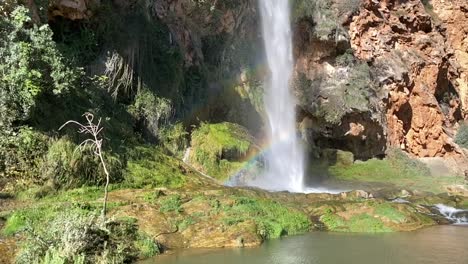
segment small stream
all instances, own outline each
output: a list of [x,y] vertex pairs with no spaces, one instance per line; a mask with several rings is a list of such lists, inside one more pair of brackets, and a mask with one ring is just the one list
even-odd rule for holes
[[408,232],[381,234],[362,234],[315,232],[300,236],[296,236],[270,241],[258,248],[246,249],[196,250],[185,250],[168,255],[161,256],[141,262],[141,264],[157,263],[166,264],[233,264],[237,263],[250,264],[336,264],[344,263],[359,264],[468,264],[468,226],[445,225],[428,228],[414,232]]

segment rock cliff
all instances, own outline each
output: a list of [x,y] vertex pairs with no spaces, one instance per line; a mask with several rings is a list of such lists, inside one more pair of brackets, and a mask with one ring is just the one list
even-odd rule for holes
[[[344,1],[340,0],[295,0],[293,4],[294,34],[296,70],[292,83],[298,99],[298,116],[303,137],[313,147],[342,149],[352,151],[359,160],[382,156],[388,148],[400,148],[416,157],[437,157],[462,156],[464,151],[453,141],[460,125],[468,116],[468,4],[462,0],[387,0],[383,1],[363,0]],[[258,117],[252,119],[248,111],[256,111],[258,116],[262,115],[261,93],[264,67],[260,67],[264,55],[258,51],[261,42],[257,18],[257,6],[254,0],[220,1],[156,0],[145,2],[150,15],[166,24],[170,30],[172,40],[177,43],[183,55],[184,67],[201,66],[205,68],[210,103],[209,118],[242,123],[251,128],[260,126]],[[88,19],[101,1],[81,0],[53,1],[49,8],[49,17],[61,16],[71,19]],[[136,1],[114,0],[113,4],[124,9],[135,5]]]

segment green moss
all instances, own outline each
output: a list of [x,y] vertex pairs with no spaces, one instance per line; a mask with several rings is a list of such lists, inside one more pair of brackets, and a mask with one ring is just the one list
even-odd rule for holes
[[188,139],[188,133],[182,123],[178,121],[178,123],[173,124],[162,127],[159,133],[159,137],[161,145],[166,149],[171,152],[171,154],[181,159],[183,158],[184,153],[187,148],[189,144]]
[[335,179],[341,181],[377,183],[395,186],[398,188],[413,189],[435,192],[445,192],[444,186],[455,184],[461,180],[457,177],[441,177],[431,176],[427,167],[419,161],[410,159],[407,155],[400,151],[395,151],[396,153],[390,153],[385,160],[373,159],[363,162],[357,162],[349,166],[336,165],[329,168],[329,174]]
[[387,203],[383,203],[385,204],[380,204],[376,206],[374,210],[374,214],[381,216],[388,219],[393,222],[398,223],[406,222],[407,216],[396,208],[395,209],[396,205],[389,204]]
[[236,124],[224,122],[225,123],[213,124],[202,123],[201,126],[192,133],[192,139],[191,143],[193,151],[191,157],[191,161],[195,166],[200,167],[207,174],[221,180],[225,180],[245,164],[239,161],[247,152],[253,144],[253,139],[246,129]]
[[46,196],[39,201],[41,202],[89,202],[98,200],[104,196],[104,188],[96,186],[88,186],[69,190],[63,190],[48,196]]
[[329,231],[340,232],[360,232],[372,233],[389,232],[393,232],[390,228],[385,226],[383,222],[379,219],[369,215],[365,213],[361,214],[353,215],[347,220],[330,210],[320,217],[320,221],[326,226]]
[[364,213],[364,214],[355,215],[350,218],[348,222],[349,230],[351,232],[364,232],[373,233],[390,232],[394,231],[390,228],[385,226],[383,222],[379,219],[372,216]]
[[320,221],[326,226],[328,230],[333,231],[346,231],[347,227],[346,222],[343,218],[329,211],[325,214],[320,217]]
[[241,222],[252,220],[257,224],[257,233],[266,239],[271,238],[277,238],[286,235],[291,235],[305,232],[310,229],[311,223],[307,216],[302,212],[287,207],[275,201],[242,197],[236,197],[234,205],[228,206],[223,206],[222,209],[225,215],[221,221],[227,225],[234,225]]
[[186,182],[186,177],[183,173],[182,162],[165,154],[155,147],[139,146],[130,150],[130,156],[125,173],[124,185],[132,188],[155,187],[169,187],[173,188],[180,187]]

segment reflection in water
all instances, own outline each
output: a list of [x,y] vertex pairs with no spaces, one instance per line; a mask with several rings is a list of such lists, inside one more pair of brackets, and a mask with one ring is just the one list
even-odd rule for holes
[[186,250],[172,255],[162,256],[153,259],[141,263],[182,264],[232,264],[236,263],[249,264],[334,264],[345,263],[370,264],[468,264],[468,226],[438,226],[414,232],[370,235],[366,234],[350,234],[317,232],[304,235],[271,241],[258,248],[250,249],[210,250]]

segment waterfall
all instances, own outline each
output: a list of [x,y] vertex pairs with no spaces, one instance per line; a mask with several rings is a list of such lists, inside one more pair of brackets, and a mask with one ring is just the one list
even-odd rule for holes
[[468,224],[468,210],[457,209],[452,207],[441,204],[436,204],[435,207],[440,213],[442,215],[448,220],[456,224]]
[[303,151],[298,141],[298,136],[296,131],[295,102],[289,88],[289,83],[293,69],[292,41],[289,0],[259,0],[264,42],[267,60],[270,71],[270,75],[266,87],[264,98],[266,112],[268,116],[270,148],[265,154],[266,170],[264,174],[256,178],[250,185],[271,190],[286,190],[294,192],[303,192],[303,170],[304,156]]

